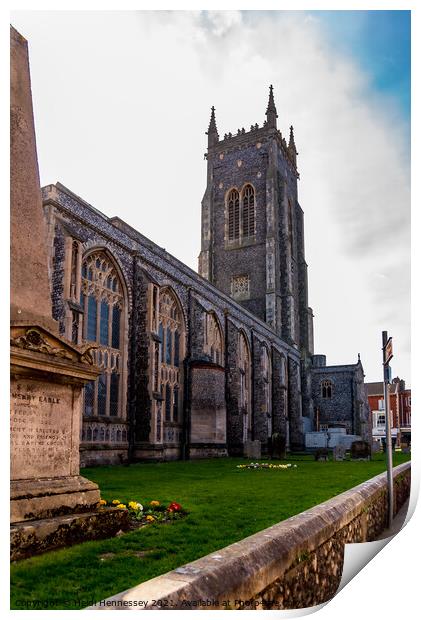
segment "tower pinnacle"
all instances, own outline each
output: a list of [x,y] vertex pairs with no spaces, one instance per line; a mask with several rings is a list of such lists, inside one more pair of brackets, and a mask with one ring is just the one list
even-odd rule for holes
[[295,143],[293,130],[293,126],[291,124],[290,129],[290,133],[289,138],[288,149],[290,156],[290,157],[296,167],[296,157],[298,153],[297,152]]
[[216,107],[212,106],[211,111],[211,116],[209,125],[208,130],[205,135],[208,135],[208,147],[209,147],[213,146],[218,143],[219,139],[219,137],[216,124],[215,113],[215,108]]
[[267,109],[266,111],[267,123],[268,128],[272,128],[276,129],[277,125],[276,120],[278,117],[273,94],[273,87],[274,86],[270,85],[269,99]]

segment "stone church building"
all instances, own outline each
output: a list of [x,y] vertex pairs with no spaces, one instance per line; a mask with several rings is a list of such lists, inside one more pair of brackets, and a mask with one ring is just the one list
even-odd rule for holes
[[[288,144],[277,127],[277,113],[271,86],[264,124],[219,138],[213,107],[208,131],[207,184],[202,203],[202,232],[199,275],[116,216],[109,218],[59,183],[42,188],[49,237],[49,265],[54,317],[59,322],[61,333],[76,344],[93,343],[96,364],[103,370],[100,377],[84,389],[81,462],[86,465],[148,459],[172,459],[243,454],[246,440],[260,440],[264,455],[274,432],[282,436],[291,449],[302,449],[305,432],[315,428],[315,410],[327,425],[346,418],[348,432],[365,434],[368,414],[361,363],[344,367],[325,367],[313,353],[313,315],[308,303],[307,270],[304,248],[304,219],[297,192],[297,153],[291,126]],[[338,382],[337,368],[346,369],[346,391]]]

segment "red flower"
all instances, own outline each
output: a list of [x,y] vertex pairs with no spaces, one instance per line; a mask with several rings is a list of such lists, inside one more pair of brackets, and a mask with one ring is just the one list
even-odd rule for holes
[[172,502],[168,507],[168,511],[171,512],[177,512],[182,510],[182,509],[181,505],[175,502]]

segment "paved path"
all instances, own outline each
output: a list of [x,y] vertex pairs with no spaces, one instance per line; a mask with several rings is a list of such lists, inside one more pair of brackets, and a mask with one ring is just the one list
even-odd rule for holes
[[376,540],[379,540],[393,536],[399,532],[403,525],[405,520],[408,509],[409,503],[409,497],[395,516],[393,520],[391,528],[386,529],[380,534]]

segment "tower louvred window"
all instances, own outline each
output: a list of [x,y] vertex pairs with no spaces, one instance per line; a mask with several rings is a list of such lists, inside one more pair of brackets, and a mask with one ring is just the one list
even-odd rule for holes
[[239,197],[239,192],[234,189],[229,192],[228,198],[228,236],[229,240],[234,240],[239,238],[240,226],[239,227],[240,219],[240,210],[239,206],[240,202]]
[[243,209],[243,237],[249,237],[254,235],[255,221],[255,196],[253,187],[250,185],[246,185],[243,191],[243,197],[242,201]]

